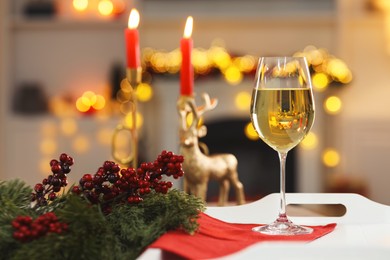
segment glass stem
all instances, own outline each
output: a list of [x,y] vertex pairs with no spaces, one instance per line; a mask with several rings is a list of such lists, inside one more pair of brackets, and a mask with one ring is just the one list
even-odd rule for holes
[[278,152],[280,161],[280,208],[278,222],[288,222],[286,211],[286,205],[285,186],[285,178],[286,180],[285,172],[286,160],[287,156],[287,152]]

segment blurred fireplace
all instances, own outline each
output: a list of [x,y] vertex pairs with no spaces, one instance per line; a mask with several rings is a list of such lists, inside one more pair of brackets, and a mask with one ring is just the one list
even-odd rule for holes
[[[200,139],[200,142],[204,142],[209,148],[210,154],[221,153],[232,153],[238,158],[238,169],[239,177],[244,186],[247,201],[251,201],[256,200],[270,193],[279,192],[280,179],[279,166],[279,160],[277,152],[260,140],[253,141],[248,139],[244,133],[244,129],[249,119],[226,118],[228,119],[217,120],[205,123],[208,131],[206,136]],[[296,192],[296,156],[295,148],[288,153],[286,168],[286,192]],[[207,201],[212,202],[217,201],[219,189],[217,181],[210,181],[208,188]],[[235,196],[234,189],[231,186],[229,200],[234,202]]]

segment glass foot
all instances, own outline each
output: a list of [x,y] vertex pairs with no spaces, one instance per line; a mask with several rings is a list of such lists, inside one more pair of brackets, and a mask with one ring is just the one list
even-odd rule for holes
[[286,221],[282,221],[276,220],[276,221],[268,225],[256,227],[252,228],[252,231],[270,235],[298,235],[309,234],[313,232],[312,228],[300,226],[292,223],[292,222],[288,220]]

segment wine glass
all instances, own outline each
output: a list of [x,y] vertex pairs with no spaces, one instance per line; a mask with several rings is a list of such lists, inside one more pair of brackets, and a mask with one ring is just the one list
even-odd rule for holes
[[252,123],[259,137],[268,145],[278,152],[280,163],[280,208],[279,215],[273,223],[263,226],[253,228],[253,231],[274,235],[288,235],[307,234],[312,232],[311,228],[300,226],[293,223],[288,219],[286,212],[285,185],[285,168],[287,152],[301,142],[308,133],[314,121],[314,112],[315,108],[309,70],[305,57],[260,57],[258,66],[255,78],[255,82],[253,90],[250,110]]

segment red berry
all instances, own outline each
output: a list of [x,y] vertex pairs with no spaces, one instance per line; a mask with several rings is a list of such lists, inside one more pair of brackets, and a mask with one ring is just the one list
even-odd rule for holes
[[103,165],[104,170],[106,171],[110,171],[112,168],[112,166],[113,162],[109,161],[105,161]]
[[49,200],[53,201],[54,200],[56,199],[57,195],[53,192],[48,195]]
[[42,193],[44,191],[44,187],[43,184],[39,183],[35,185],[34,190],[38,193]]
[[92,190],[94,186],[93,182],[89,181],[88,181],[83,184],[83,188],[87,190]]
[[50,166],[52,166],[59,163],[57,160],[53,159],[50,161]]
[[78,195],[81,194],[81,191],[79,186],[73,186],[72,188],[72,192]]
[[54,173],[59,173],[62,169],[60,164],[58,162],[57,164],[53,164],[51,167],[51,171]]
[[60,158],[59,158],[62,163],[64,163],[68,162],[68,158],[69,158],[67,154],[66,153],[62,153],[60,156]]
[[82,178],[83,182],[91,182],[93,179],[92,175],[90,174],[84,174]]

